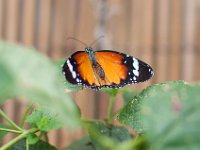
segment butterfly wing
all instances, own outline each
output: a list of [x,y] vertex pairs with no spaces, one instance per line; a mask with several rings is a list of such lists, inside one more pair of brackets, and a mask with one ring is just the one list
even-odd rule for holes
[[103,70],[104,70],[107,83],[105,85],[101,85],[102,87],[106,87],[117,88],[122,87],[128,84],[135,84],[141,82],[143,82],[149,79],[153,76],[153,70],[149,65],[138,59],[134,57],[121,53],[115,51],[103,50],[101,51],[97,51],[95,55],[96,55],[96,59],[98,63],[102,66]]
[[88,86],[100,86],[94,75],[91,64],[89,58],[88,54],[84,51],[76,51],[72,56],[67,59],[63,66],[63,72],[66,79],[69,83],[77,85]]
[[138,59],[119,52],[106,50],[102,50],[100,51],[96,51],[95,54],[96,61],[99,63],[103,70],[105,74],[105,79],[101,81],[97,76],[97,74],[95,77],[95,72],[92,67],[88,54],[84,51],[79,51],[75,53],[70,57],[67,59],[63,66],[63,72],[67,81],[73,84],[85,86],[92,89],[97,90],[101,89],[103,87],[117,88],[122,87],[128,84],[133,84],[146,81],[147,80],[153,75],[153,69],[147,64]]

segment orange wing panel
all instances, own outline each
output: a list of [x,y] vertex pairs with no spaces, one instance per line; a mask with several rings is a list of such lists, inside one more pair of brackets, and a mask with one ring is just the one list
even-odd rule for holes
[[120,84],[120,80],[122,79],[124,80],[126,78],[128,69],[127,68],[126,66],[122,64],[122,61],[124,56],[114,52],[110,51],[104,52],[106,51],[101,51],[103,52],[96,52],[96,59],[99,64],[100,64],[103,69],[105,73],[105,76],[108,82],[107,85],[111,85],[112,83],[119,84]]
[[88,54],[85,52],[81,52],[83,53],[78,53],[72,57],[76,60],[76,61],[78,65],[77,67],[78,67],[77,69],[79,73],[83,79],[83,80],[87,81],[90,85],[96,84],[94,85],[99,85],[99,84],[95,78],[91,64],[89,58]]

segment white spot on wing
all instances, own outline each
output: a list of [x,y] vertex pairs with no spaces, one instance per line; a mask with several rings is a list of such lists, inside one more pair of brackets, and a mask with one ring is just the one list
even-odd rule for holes
[[134,82],[136,79],[135,75],[133,78]]
[[135,58],[133,58],[133,66],[134,68],[133,73],[135,76],[139,76],[139,61]]
[[135,58],[133,58],[133,65],[135,69],[135,70],[139,70],[139,63],[137,59]]
[[67,64],[69,68],[70,72],[71,72],[74,79],[76,78],[76,73],[73,69],[73,67],[70,62],[68,58],[67,63]]

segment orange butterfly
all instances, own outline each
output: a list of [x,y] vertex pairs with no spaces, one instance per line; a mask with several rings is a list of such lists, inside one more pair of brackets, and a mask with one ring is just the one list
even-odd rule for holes
[[107,50],[93,51],[92,47],[86,47],[84,51],[78,51],[71,55],[66,61],[63,66],[63,73],[67,81],[72,84],[87,87],[94,90],[99,90],[104,87],[109,88],[117,88],[122,87],[128,84],[134,84],[145,81],[149,79],[153,76],[153,69],[149,65],[138,59],[134,57],[119,52]]

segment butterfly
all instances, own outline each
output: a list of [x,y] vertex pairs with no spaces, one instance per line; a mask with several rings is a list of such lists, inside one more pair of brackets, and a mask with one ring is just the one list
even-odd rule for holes
[[136,84],[140,82],[143,82],[149,79],[154,75],[153,70],[151,66],[140,60],[136,58],[120,52],[108,50],[103,50],[95,51],[90,47],[86,47],[84,51],[78,51],[72,54],[65,62],[62,69],[64,75],[67,81],[72,84],[81,86],[95,90],[99,90],[102,88],[119,88],[129,84]]

